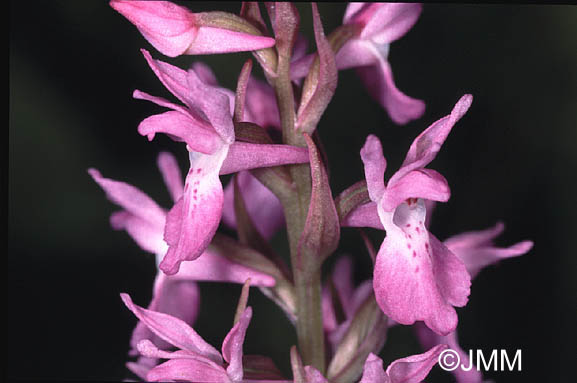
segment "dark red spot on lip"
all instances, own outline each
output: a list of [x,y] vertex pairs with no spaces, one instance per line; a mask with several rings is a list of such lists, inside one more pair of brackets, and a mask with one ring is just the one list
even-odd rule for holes
[[416,257],[417,255],[416,251],[414,249],[413,251],[413,257]]
[[412,224],[408,223],[407,222],[406,227],[410,227],[411,225]]
[[195,188],[193,191],[195,194],[198,192],[198,189]]
[[420,231],[419,227],[416,227],[415,229],[417,233],[420,233]]
[[411,245],[412,244],[408,243],[407,244],[408,249],[411,249]]
[[197,170],[197,174],[201,172],[202,169],[200,168],[198,169]]

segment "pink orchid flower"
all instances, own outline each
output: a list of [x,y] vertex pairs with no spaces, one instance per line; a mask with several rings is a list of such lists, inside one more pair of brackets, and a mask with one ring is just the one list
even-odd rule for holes
[[[494,246],[493,240],[504,231],[504,225],[499,222],[494,227],[479,231],[468,232],[456,235],[444,241],[447,248],[463,261],[472,279],[484,268],[501,260],[522,255],[530,251],[533,245],[532,241],[523,241],[504,248]],[[462,365],[469,366],[469,355],[459,346],[457,331],[452,332],[444,337],[433,332],[421,323],[416,323],[415,328],[417,336],[422,346],[426,348],[445,343],[459,354]],[[458,368],[452,371],[458,383],[480,383],[484,380],[481,372],[474,368],[467,371]]]
[[181,262],[198,258],[208,246],[218,227],[222,215],[223,199],[223,189],[218,175],[254,168],[308,162],[308,155],[306,149],[283,145],[235,142],[235,137],[229,97],[218,88],[205,83],[194,70],[185,71],[166,63],[152,59],[149,53],[143,50],[144,55],[154,72],[161,81],[186,107],[174,104],[164,99],[136,90],[133,97],[150,101],[173,110],[149,117],[142,121],[138,128],[139,133],[152,140],[156,133],[164,133],[176,140],[185,142],[189,151],[190,169],[187,175],[183,194],[168,214],[163,238],[170,246],[159,267],[167,274],[177,274]]
[[369,136],[361,152],[370,199],[376,204],[379,220],[387,234],[376,256],[373,283],[377,302],[387,316],[399,323],[407,325],[423,319],[427,326],[437,333],[445,335],[455,330],[457,323],[457,316],[453,306],[461,307],[467,303],[470,287],[470,278],[463,262],[425,228],[426,209],[424,200],[447,201],[450,195],[448,184],[444,177],[435,171],[425,168],[435,157],[453,126],[467,111],[472,101],[471,95],[465,95],[458,102],[449,116],[440,119],[419,135],[413,142],[401,167],[389,180],[386,186],[383,177],[386,165],[380,142],[375,136]]
[[426,352],[422,354],[407,357],[396,360],[389,365],[385,371],[383,368],[383,361],[377,356],[371,353],[366,360],[362,377],[359,383],[420,383],[428,375],[430,371],[438,362],[439,355],[447,348],[447,345],[437,345]]
[[[358,33],[340,48],[335,57],[336,65],[339,70],[352,68],[356,68],[359,75],[372,97],[380,103],[387,111],[394,122],[400,124],[404,124],[419,117],[424,113],[425,105],[423,101],[406,96],[395,85],[390,65],[387,61],[390,43],[398,39],[408,32],[418,19],[422,8],[421,4],[409,3],[350,3],[347,7],[342,24],[358,26]],[[315,55],[309,55],[293,63],[291,70],[291,78],[296,79],[306,76]]]
[[167,381],[178,380],[196,382],[208,382],[221,383],[241,382],[243,378],[243,345],[246,331],[252,317],[252,310],[249,306],[244,310],[238,321],[229,332],[222,343],[222,354],[204,340],[185,322],[173,316],[163,313],[145,309],[133,303],[128,294],[121,294],[121,298],[125,304],[136,316],[143,323],[157,336],[172,345],[179,349],[171,352],[161,350],[150,341],[144,338],[136,345],[140,354],[149,358],[167,359],[167,361],[151,369],[146,376],[146,381]]
[[214,17],[217,13],[193,13],[186,8],[167,1],[150,1],[112,0],[109,5],[134,24],[150,44],[162,53],[170,57],[175,57],[183,54],[196,55],[213,54],[256,50],[272,47],[276,43],[273,38],[253,34],[238,30],[233,30],[234,23],[227,28],[226,26],[227,18],[222,18],[221,23],[215,22]]
[[[249,278],[254,286],[274,286],[275,282],[273,277],[233,262],[214,251],[207,250],[202,257],[194,261],[184,263],[177,274],[169,276],[159,272],[155,278],[152,299],[147,309],[172,315],[188,323],[195,323],[200,304],[200,296],[197,281],[213,281],[243,283]],[[111,215],[111,225],[117,230],[126,230],[141,248],[156,255],[157,265],[169,246],[163,240],[166,211],[160,207],[149,197],[138,189],[125,183],[105,178],[95,169],[90,169],[89,172],[93,178],[105,191],[110,199],[124,209]],[[170,153],[164,152],[158,156],[158,165],[173,200],[178,200],[183,192],[183,180],[176,160]],[[167,349],[170,345],[150,331],[143,323],[139,322],[133,332],[130,343],[131,347],[130,355],[137,355],[137,344],[143,339],[148,339],[160,349]],[[148,371],[158,363],[158,359],[141,356],[136,362],[128,362],[127,367],[138,376],[144,379]],[[249,214],[254,214],[249,207]]]

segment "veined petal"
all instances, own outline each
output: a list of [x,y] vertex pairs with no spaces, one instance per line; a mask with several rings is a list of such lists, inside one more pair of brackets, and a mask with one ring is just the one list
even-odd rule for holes
[[206,155],[199,153],[189,152],[191,166],[186,179],[183,197],[177,202],[167,215],[164,237],[169,246],[169,250],[159,266],[165,273],[171,275],[177,273],[181,262],[198,258],[206,249],[217,229],[221,218],[223,202],[223,191],[219,176],[220,169],[228,151],[228,146],[226,145],[212,155]]
[[[162,273],[158,273],[155,280],[152,300],[148,306],[148,310],[167,314],[179,319],[188,324],[193,324],[197,317],[200,305],[200,292],[196,283],[189,280],[185,281],[173,280],[167,277]],[[139,320],[132,334],[130,342],[132,350],[136,350],[139,342],[145,339],[152,341],[158,348],[167,349],[171,347],[170,343],[158,336],[145,323]]]
[[158,312],[148,310],[134,304],[129,295],[122,293],[121,297],[126,306],[159,337],[179,348],[188,351],[199,354],[217,363],[222,363],[222,358],[219,352],[213,347],[207,343],[187,324],[183,321],[170,315]]
[[223,383],[232,383],[224,368],[213,363],[209,363],[205,360],[199,359],[188,358],[184,359],[171,359],[149,371],[146,381],[177,381],[200,382]]
[[153,71],[158,78],[167,89],[182,102],[188,106],[189,108],[193,106],[189,98],[190,90],[188,89],[187,74],[185,70],[162,61],[153,59],[149,52],[145,49],[141,49],[142,53]]
[[422,354],[409,356],[409,357],[399,359],[390,364],[386,371],[386,372],[390,378],[390,383],[420,383],[428,375],[430,371],[439,361],[439,356],[447,347],[447,345],[443,344],[434,347],[428,351]]
[[133,240],[144,250],[157,255],[164,255],[169,247],[163,239],[164,224],[159,223],[155,224],[147,221],[126,211],[120,211],[112,214],[110,218],[111,226],[116,230],[126,230]]
[[[393,214],[380,210],[379,214],[387,233],[376,258],[373,283],[377,302],[385,314],[397,322],[407,325],[421,319],[434,331],[444,335],[455,330],[457,323],[457,313],[442,293],[446,293],[452,301],[461,296],[453,291],[444,275],[435,274],[444,272],[442,266],[446,259],[442,253],[440,261],[435,260],[435,249],[430,243],[430,237],[424,225],[425,209],[422,199],[410,206],[406,202],[399,206]],[[442,288],[438,287],[438,278],[441,278]]]
[[133,23],[147,40],[157,49],[164,54],[171,57],[175,57],[183,53],[191,44],[194,40],[197,32],[196,21],[195,15],[186,8],[177,5],[167,1],[134,1],[112,0],[110,6],[120,13]]
[[357,67],[372,65],[375,65],[379,59],[374,50],[373,42],[357,39],[352,39],[345,43],[337,53],[335,57],[337,68],[341,70]]
[[92,168],[87,171],[92,177],[106,193],[109,200],[120,206],[133,215],[138,217],[154,226],[161,226],[164,220],[165,214],[164,210],[157,205],[153,200],[144,193],[133,186],[126,183],[106,178],[104,178],[98,170]]
[[248,326],[252,317],[252,311],[251,307],[247,307],[244,311],[239,320],[226,336],[222,346],[222,354],[224,358],[229,364],[227,371],[229,377],[234,381],[238,381],[242,380],[243,374],[242,358],[243,356],[243,344]]
[[386,109],[389,115],[394,122],[401,125],[418,118],[424,113],[425,105],[423,101],[410,97],[399,91],[394,82],[391,68],[389,64],[375,46],[373,46],[373,53],[378,59],[374,65],[361,67],[357,68],[357,72],[365,85],[370,95]]
[[166,186],[169,191],[174,202],[176,202],[182,195],[184,188],[181,172],[176,159],[170,152],[161,152],[157,159],[157,164],[163,177]]
[[439,173],[433,170],[427,169],[417,169],[406,174],[401,178],[396,178],[394,183],[389,182],[384,193],[381,201],[381,205],[385,211],[392,211],[399,205],[409,198],[419,198],[442,202],[448,201],[450,197],[450,191],[447,180]]
[[192,261],[182,262],[178,273],[170,277],[171,279],[184,280],[207,281],[229,282],[242,284],[250,277],[252,286],[260,286],[271,287],[275,285],[275,278],[269,275],[231,261],[227,258],[211,250],[206,250],[200,257]]
[[363,162],[369,195],[373,202],[379,202],[385,190],[384,179],[384,173],[386,169],[386,161],[383,155],[382,148],[380,141],[375,135],[369,135],[360,153]]
[[[284,213],[282,205],[276,196],[247,171],[240,171],[237,176],[237,180],[239,188],[245,202],[248,213],[260,234],[266,239],[270,239],[284,223]],[[222,217],[225,224],[232,228],[236,228],[236,218],[234,208],[234,183],[230,182],[224,189],[224,204]]]
[[457,235],[447,239],[444,243],[457,257],[463,261],[472,279],[484,268],[501,260],[522,255],[530,251],[533,246],[533,241],[522,241],[511,246],[502,248],[494,246],[493,241],[496,237],[502,233],[504,229],[504,225],[499,222],[494,227],[481,231],[468,232]]
[[219,28],[205,26],[201,26],[198,30],[193,44],[189,46],[184,53],[191,55],[198,55],[227,53],[247,51],[252,51],[271,47],[275,45],[275,40],[269,37],[256,35]]
[[207,129],[205,125],[198,123],[198,120],[192,119],[189,115],[174,111],[169,111],[164,113],[150,116],[142,121],[138,127],[138,131],[141,135],[146,136],[150,142],[157,133],[163,133],[169,135],[173,140],[185,142],[190,148],[190,150],[206,154],[211,154],[216,152],[219,148],[223,146],[223,142],[219,136],[211,129]]
[[383,225],[378,214],[377,203],[373,202],[370,202],[359,206],[348,214],[345,219],[340,222],[343,227],[369,227],[377,229],[384,230]]
[[187,104],[191,107],[198,108],[205,115],[212,126],[224,142],[231,144],[234,140],[234,128],[232,119],[230,98],[224,92],[217,87],[208,85],[202,81],[195,71],[191,69],[187,73],[187,82],[188,100]]
[[363,370],[363,374],[361,379],[359,383],[391,383],[389,376],[385,372],[383,368],[383,361],[379,357],[372,353],[370,353],[366,360]]
[[400,178],[409,172],[416,169],[423,168],[433,160],[436,156],[451,130],[456,123],[468,110],[472,102],[472,96],[466,94],[457,102],[450,115],[440,119],[434,123],[417,137],[411,145],[404,161],[401,167],[390,179],[390,183],[394,183]]
[[228,154],[220,170],[220,175],[228,174],[250,169],[300,163],[307,163],[309,159],[307,150],[296,146],[275,144],[256,144],[245,142],[237,142],[232,143],[229,149]]
[[361,38],[369,38],[375,42],[381,44],[388,44],[398,39],[408,32],[416,22],[420,15],[422,9],[422,5],[417,3],[387,3],[376,6],[376,10],[371,16],[361,33]]

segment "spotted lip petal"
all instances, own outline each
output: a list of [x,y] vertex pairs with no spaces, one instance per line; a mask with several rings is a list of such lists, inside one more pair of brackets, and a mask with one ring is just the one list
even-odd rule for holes
[[219,176],[219,171],[229,148],[225,146],[213,155],[207,155],[191,152],[189,154],[191,166],[186,178],[184,194],[168,213],[165,226],[164,237],[170,248],[159,266],[167,275],[177,274],[181,262],[198,258],[207,248],[219,225],[223,206],[223,191]]
[[410,207],[406,202],[399,206],[394,213],[379,212],[387,234],[377,255],[373,283],[377,302],[385,314],[397,322],[407,325],[421,319],[434,331],[441,334],[447,334],[455,329],[457,324],[457,317],[453,306],[462,306],[466,304],[470,286],[470,278],[463,263],[433,236],[429,234],[424,225],[425,211],[424,202],[420,199]]

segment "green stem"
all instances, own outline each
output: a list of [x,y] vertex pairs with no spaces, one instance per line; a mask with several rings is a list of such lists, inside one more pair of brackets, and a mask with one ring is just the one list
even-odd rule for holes
[[[291,265],[293,272],[297,302],[297,318],[296,325],[299,349],[305,365],[311,365],[323,373],[326,371],[325,361],[324,334],[322,320],[321,295],[321,271],[319,270],[312,275],[305,276],[302,269],[299,265],[302,260],[298,260],[298,243],[304,228],[310,203],[311,187],[310,165],[306,164],[288,166],[295,186],[295,192],[285,201],[284,206],[291,257]],[[295,130],[295,109],[293,89],[290,77],[290,57],[283,57],[280,51],[277,69],[277,76],[274,80],[273,84],[279,108],[284,143],[302,147],[306,147],[306,143],[300,133]]]

